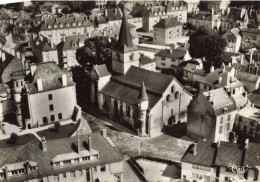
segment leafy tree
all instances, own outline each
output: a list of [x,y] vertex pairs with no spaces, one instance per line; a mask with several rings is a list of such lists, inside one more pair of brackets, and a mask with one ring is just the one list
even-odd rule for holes
[[66,7],[62,9],[61,12],[61,13],[65,14],[69,14],[70,12],[70,10]]
[[189,52],[192,58],[206,58],[207,62],[209,62],[215,66],[216,67],[220,67],[222,62],[223,62],[223,54],[227,43],[226,42],[222,37],[215,32],[207,29],[203,27],[199,27],[197,31],[190,36],[189,44],[190,42]]
[[16,133],[12,133],[10,137],[10,142],[14,144],[18,144],[17,143],[19,137]]

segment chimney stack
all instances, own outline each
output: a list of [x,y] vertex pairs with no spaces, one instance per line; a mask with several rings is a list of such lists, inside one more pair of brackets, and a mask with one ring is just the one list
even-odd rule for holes
[[43,89],[42,80],[43,79],[39,78],[37,80],[37,87],[38,91],[42,91]]
[[107,129],[102,129],[102,133],[103,137],[107,137]]
[[92,150],[92,139],[90,135],[88,138],[88,147],[90,153]]
[[250,64],[254,63],[253,62],[253,52],[255,51],[251,50],[250,53]]
[[210,73],[214,72],[214,66],[212,64],[210,68]]
[[246,139],[245,142],[245,149],[248,149],[249,141],[249,139]]
[[197,153],[197,143],[194,143],[192,153],[193,151],[193,155],[196,155]]
[[62,74],[62,86],[67,86],[67,75],[66,74]]
[[44,135],[41,139],[41,144],[43,152],[46,152],[47,150],[47,143],[45,138]]

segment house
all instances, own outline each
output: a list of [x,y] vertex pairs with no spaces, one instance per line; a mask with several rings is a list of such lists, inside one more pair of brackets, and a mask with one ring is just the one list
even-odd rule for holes
[[229,136],[234,124],[235,118],[237,111],[236,103],[229,94],[224,88],[220,88],[212,90],[200,94],[192,100],[188,106],[187,123],[187,135],[197,139],[206,139],[207,141],[211,141],[215,142],[219,140],[225,141],[229,141]]
[[[101,133],[83,134],[80,132],[75,136],[51,140],[47,140],[43,137],[38,141],[31,142],[24,145],[17,145],[12,147],[2,148],[0,149],[2,157],[0,160],[0,181],[39,181],[39,180],[46,181],[74,181],[72,182],[81,181],[85,182],[92,181],[90,182],[99,181],[122,181],[123,177],[123,157],[111,144],[111,140],[107,135],[105,129]],[[11,155],[13,157],[7,157]]]
[[204,181],[213,182],[217,180],[221,182],[228,181],[244,181],[246,182],[259,181],[260,178],[259,173],[259,166],[260,162],[257,151],[260,149],[260,144],[250,143],[249,144],[248,140],[243,144],[225,142],[219,141],[215,143],[208,141],[203,141],[201,140],[196,143],[190,145],[185,154],[181,160],[182,164],[182,179],[191,181],[195,180],[200,181]]
[[139,62],[139,67],[147,70],[154,71],[155,71],[156,65],[155,60],[152,59],[142,54],[141,55],[139,60],[140,64]]
[[200,2],[199,0],[185,0],[185,3],[187,3],[187,12],[190,13],[197,11],[199,8],[198,6]]
[[12,116],[14,112],[14,108],[13,103],[11,99],[11,95],[10,88],[8,85],[4,84],[0,85],[0,123],[7,119],[8,117]]
[[156,44],[160,44],[164,45],[166,44],[170,44],[174,42],[179,38],[182,37],[183,32],[182,27],[182,23],[178,21],[175,17],[171,17],[163,19],[162,19],[157,23],[153,26],[153,42]]
[[[173,125],[179,122],[186,122],[186,109],[192,96],[187,92],[186,92],[182,86],[174,77],[158,73],[150,70],[150,68],[143,69],[144,61],[143,57],[139,54],[137,47],[133,44],[128,23],[124,14],[118,40],[117,46],[112,52],[112,75],[104,66],[94,66],[91,72],[91,102],[104,114],[118,122],[126,125],[135,130],[140,131],[139,136],[156,136],[160,134],[164,125]],[[148,60],[149,64],[152,61]]]
[[240,31],[241,33],[242,38],[241,49],[245,49],[245,50],[253,48],[258,47],[260,46],[260,31],[259,29],[249,28],[245,28],[247,29],[243,29]]
[[172,47],[169,49],[165,49],[161,50],[155,54],[156,68],[159,69],[171,69],[176,67],[181,63],[191,59],[190,55],[189,54],[188,49],[182,49],[176,48],[176,50],[174,46],[170,46]]
[[256,75],[244,72],[238,71],[236,76],[238,80],[240,80],[245,86],[246,90],[250,93],[253,91],[258,89],[260,84],[260,76],[258,75]]
[[90,38],[86,35],[88,34],[83,34],[79,35],[75,35],[67,36],[64,41],[63,41],[57,45],[59,61],[59,65],[63,68],[70,68],[79,64],[76,58],[76,53],[77,49],[84,46],[84,43],[87,38]]
[[68,71],[60,69],[56,63],[52,62],[48,62],[44,63],[40,63],[37,65],[34,64],[30,65],[31,70],[30,74],[26,75],[23,71],[21,72],[16,72],[12,74],[12,88],[11,86],[13,102],[16,111],[15,113],[18,126],[26,128],[30,128],[48,124],[57,121],[72,119],[80,111],[77,107],[75,84],[72,79]]
[[235,122],[234,125],[234,130],[238,136],[239,140],[241,138],[243,139],[247,138],[251,141],[257,143],[259,143],[260,141],[260,129],[259,131],[260,125],[259,127],[260,123],[260,111],[258,108],[247,106],[249,107],[246,107],[241,110],[239,110],[236,116]]
[[32,52],[35,57],[36,57],[38,62],[54,62],[57,64],[59,64],[58,53],[56,45],[50,40],[47,38],[41,35],[38,36],[40,37],[36,37],[32,42]]
[[228,31],[222,36],[226,41],[227,42],[226,51],[230,52],[234,52],[236,53],[240,50],[241,42],[242,41],[241,36],[239,32],[239,29],[238,28],[234,28]]
[[182,23],[186,23],[187,21],[187,11],[186,6],[185,8],[183,4],[179,4],[173,5],[170,1],[165,7],[157,6],[152,7],[152,9],[149,9],[145,11],[144,12],[142,15],[142,30],[146,32],[150,32],[153,30],[153,26],[161,20],[168,17],[174,17],[179,21]]

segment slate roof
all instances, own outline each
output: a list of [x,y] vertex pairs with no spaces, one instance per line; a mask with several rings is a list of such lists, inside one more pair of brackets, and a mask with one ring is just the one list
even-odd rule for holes
[[0,63],[0,68],[1,82],[4,83],[9,82],[11,79],[11,74],[14,72],[19,71],[23,69],[22,62],[21,60],[8,53],[4,51],[1,52],[5,53],[6,57],[5,61]]
[[185,50],[181,50],[175,49],[172,50],[172,54],[169,49],[164,49],[155,54],[155,56],[165,57],[170,58],[181,59],[185,56],[186,52]]
[[152,27],[157,28],[163,28],[165,29],[174,27],[178,26],[182,26],[182,23],[178,21],[175,17],[171,17],[163,19],[162,19]]
[[257,82],[260,78],[260,76],[258,75],[251,74],[246,72],[242,72],[238,71],[237,74],[237,76],[236,76],[240,81],[244,81],[253,83],[257,83]]
[[233,56],[237,57],[243,55],[241,53],[237,53],[224,51],[223,55],[222,55],[224,59],[225,62],[228,63],[232,61],[231,59]]
[[254,91],[249,95],[248,96],[249,101],[250,99],[250,102],[254,103],[255,107],[260,108],[260,88],[258,88],[258,89]]
[[141,86],[141,87],[138,98],[139,101],[146,101],[150,99],[148,98],[145,86],[144,81]]
[[169,85],[174,79],[174,77],[155,72],[143,69],[138,67],[133,66],[132,65],[125,75],[115,76],[111,77],[110,81],[108,82],[100,92],[123,101],[132,105],[137,104],[142,82],[144,82],[146,89],[147,95],[149,99],[149,109],[152,109],[156,103],[160,100],[162,95]]
[[209,102],[210,100],[207,98],[210,96],[214,98],[214,105],[212,105],[212,106],[214,110],[216,115],[220,115],[224,114],[224,108],[226,108],[228,109],[228,113],[233,111],[237,109],[235,102],[228,94],[223,87],[221,88],[220,88],[212,90],[205,92],[203,92],[203,94]]
[[181,160],[183,162],[184,162],[201,165],[204,166],[212,167],[219,166],[229,167],[233,165],[234,164],[238,166],[247,166],[247,164],[249,168],[255,168],[255,167],[260,165],[260,160],[259,156],[260,144],[254,143],[249,143],[247,149],[245,149],[245,144],[233,143],[220,141],[220,147],[217,147],[217,144],[212,142],[204,141],[198,141],[197,146],[197,151],[196,155],[193,155],[192,151],[194,147],[193,144],[189,147]]
[[27,84],[28,89],[30,94],[38,93],[37,84],[37,79],[40,78],[42,79],[43,90],[40,92],[42,92],[63,88],[61,81],[62,74],[66,74],[67,76],[67,87],[74,86],[75,84],[70,77],[69,72],[65,70],[60,69],[57,64],[56,64],[53,62],[48,62],[44,63],[39,63],[36,70],[30,83]]
[[21,175],[21,177],[11,180],[12,178],[7,181],[23,181],[27,179],[39,178],[52,175],[56,175],[60,173],[69,172],[74,170],[85,169],[91,167],[123,161],[122,155],[113,147],[109,143],[100,133],[94,133],[92,134],[84,135],[80,135],[81,145],[83,145],[79,148],[86,150],[83,142],[88,140],[88,137],[91,136],[92,140],[92,149],[99,151],[99,160],[84,163],[76,165],[76,164],[67,167],[57,168],[54,170],[53,164],[52,166],[51,161],[55,156],[62,154],[71,153],[77,152],[73,149],[72,145],[77,143],[77,136],[47,141],[47,152],[43,152],[40,146],[40,142],[36,141],[27,144],[22,146],[18,146],[6,148],[1,148],[0,151],[2,157],[0,159],[0,168],[6,164],[10,164],[29,160],[37,163],[37,172],[26,175]]
[[100,65],[94,65],[93,67],[96,71],[100,78],[101,77],[112,75],[111,74],[108,70],[106,65],[104,64]]
[[154,62],[156,61],[146,56],[142,55],[141,56],[139,60],[141,66],[142,65],[146,65]]
[[[34,46],[39,50],[49,52],[47,51],[55,50],[57,49],[56,45],[53,44],[53,47],[51,47],[51,43],[49,43],[49,41],[46,37],[42,36],[43,37],[42,42],[39,37],[36,37],[33,42]],[[38,41],[38,45],[37,43]]]
[[123,17],[120,30],[119,36],[116,48],[118,50],[121,52],[125,52],[134,51],[138,48],[133,44],[132,37],[130,30],[129,24],[126,17],[125,12],[123,12]]
[[65,42],[62,41],[57,47],[62,47],[60,48],[64,51],[65,50],[74,50],[80,47],[81,44],[83,46],[85,41],[88,37],[87,34],[82,34],[80,35],[74,35],[68,36],[65,38]]

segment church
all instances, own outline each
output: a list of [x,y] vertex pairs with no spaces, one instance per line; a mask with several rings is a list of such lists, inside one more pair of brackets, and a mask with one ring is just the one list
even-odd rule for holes
[[94,65],[91,73],[91,102],[105,115],[116,122],[123,124],[138,132],[139,136],[146,137],[152,137],[160,135],[164,126],[170,126],[182,122],[187,122],[187,107],[192,97],[174,77],[156,72],[152,71],[152,69],[144,69],[140,53],[137,47],[133,43],[128,22],[124,13],[117,45],[112,52],[112,65],[113,73],[110,73],[105,65]]

